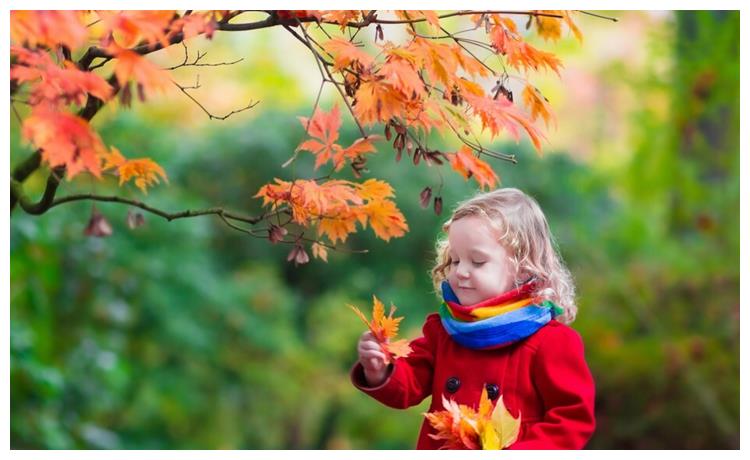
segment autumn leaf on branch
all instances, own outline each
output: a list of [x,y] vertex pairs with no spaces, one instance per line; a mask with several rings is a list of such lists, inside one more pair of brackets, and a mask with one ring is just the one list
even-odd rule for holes
[[352,305],[348,305],[366,325],[374,337],[379,343],[383,352],[388,358],[389,362],[396,358],[408,356],[411,351],[408,340],[404,339],[397,340],[392,342],[391,339],[395,338],[398,332],[399,324],[403,319],[403,317],[393,318],[396,307],[392,305],[388,316],[386,316],[384,306],[380,300],[373,296],[373,301],[372,320],[368,320],[366,316],[356,307]]
[[340,112],[336,104],[328,114],[318,109],[312,118],[298,117],[303,126],[312,138],[302,142],[295,151],[308,151],[314,154],[316,158],[314,166],[316,170],[331,159],[337,172],[345,165],[345,160],[354,161],[366,153],[376,152],[376,150],[372,142],[380,139],[380,136],[374,135],[358,139],[350,147],[344,148],[335,142],[338,140],[341,123]]
[[445,442],[442,448],[453,449],[467,449],[498,450],[506,448],[516,441],[519,433],[521,416],[513,417],[504,405],[502,395],[498,398],[497,403],[493,406],[492,401],[488,398],[487,389],[483,389],[477,409],[443,398],[443,410],[423,414],[437,432],[429,435],[434,439]]
[[127,159],[121,155],[117,148],[112,148],[112,150],[104,156],[104,163],[103,170],[115,168],[119,177],[119,184],[121,185],[133,178],[135,184],[143,193],[147,193],[147,187],[152,186],[159,182],[159,177],[168,182],[166,174],[162,167],[149,158]]
[[546,126],[551,121],[557,123],[548,101],[537,88],[527,84],[524,88],[522,95],[524,103],[531,111],[531,120],[533,121],[540,117],[544,120]]
[[473,177],[479,184],[482,189],[486,187],[493,188],[498,180],[497,176],[488,164],[475,156],[470,148],[463,146],[454,154],[449,156],[451,167],[458,172],[465,178]]

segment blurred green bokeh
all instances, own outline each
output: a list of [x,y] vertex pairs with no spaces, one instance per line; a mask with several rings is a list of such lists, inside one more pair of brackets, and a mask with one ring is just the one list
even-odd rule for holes
[[[126,206],[97,203],[115,230],[106,240],[83,237],[92,203],[74,202],[35,218],[16,209],[11,220],[11,447],[19,449],[260,449],[413,448],[426,404],[402,412],[386,408],[356,391],[347,378],[362,325],[345,304],[369,308],[372,294],[400,309],[403,337],[417,337],[424,317],[437,306],[428,277],[434,241],[452,205],[474,193],[474,184],[448,172],[442,180],[446,211],[439,217],[419,207],[419,190],[440,182],[434,168],[396,163],[386,143],[368,164],[370,175],[390,181],[411,232],[388,243],[375,239],[370,230],[351,236],[346,247],[370,249],[368,254],[331,252],[328,264],[315,260],[298,268],[285,261],[289,249],[229,229],[220,220],[206,217],[168,221],[146,214],[146,226],[130,231],[125,223]],[[597,430],[588,447],[610,449],[739,449],[739,12],[685,12],[657,16],[636,12],[608,12],[622,22],[583,21],[584,45],[567,38],[560,44],[570,80],[549,83],[560,92],[600,92],[588,104],[557,95],[560,132],[548,135],[552,148],[539,158],[528,144],[497,144],[497,150],[518,153],[519,165],[495,164],[504,186],[518,186],[539,200],[579,288],[580,314],[573,326],[581,333],[597,387]],[[247,57],[222,80],[208,71],[201,74],[206,103],[235,108],[249,97],[262,101],[258,108],[220,124],[189,116],[190,102],[177,96],[97,118],[104,140],[131,156],[151,156],[166,168],[170,184],[155,187],[144,200],[170,212],[221,205],[251,214],[260,212],[260,201],[252,197],[272,177],[313,176],[312,159],[304,155],[289,168],[280,168],[304,136],[296,115],[308,115],[319,79],[313,66],[302,77],[270,33],[225,40],[219,33],[211,49]],[[91,191],[103,194],[122,192],[111,179],[101,183],[80,180],[62,185],[60,194]],[[30,152],[19,140],[18,124],[11,120],[11,165]],[[26,184],[35,194],[42,190],[44,175],[36,174]],[[625,39],[635,42],[637,57],[615,48]],[[342,136],[351,142],[358,134],[349,122]],[[136,189],[126,189],[132,198],[144,198]],[[608,54],[595,53],[609,43]],[[326,95],[324,108],[335,99]]]

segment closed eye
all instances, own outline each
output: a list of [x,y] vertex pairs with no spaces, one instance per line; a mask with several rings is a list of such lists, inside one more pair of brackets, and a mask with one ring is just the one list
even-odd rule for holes
[[481,266],[487,262],[484,261],[473,261],[472,263],[473,265],[478,267]]

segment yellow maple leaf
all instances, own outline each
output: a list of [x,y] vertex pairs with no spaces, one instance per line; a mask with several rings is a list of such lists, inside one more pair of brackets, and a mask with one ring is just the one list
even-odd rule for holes
[[524,103],[531,111],[531,120],[535,121],[540,115],[544,121],[546,126],[548,126],[550,121],[556,122],[555,116],[552,112],[550,105],[546,98],[542,95],[540,91],[531,85],[527,84],[522,93]]
[[119,182],[119,186],[131,179],[135,179],[134,183],[143,193],[147,193],[147,187],[155,184],[159,182],[159,175],[164,181],[168,181],[166,174],[162,167],[152,160],[148,158],[140,158],[138,159],[126,160],[121,164],[117,168],[120,177]]
[[393,201],[387,200],[373,201],[364,206],[364,212],[368,219],[370,225],[377,236],[385,241],[389,241],[391,237],[399,237],[404,235],[409,229],[404,217]]

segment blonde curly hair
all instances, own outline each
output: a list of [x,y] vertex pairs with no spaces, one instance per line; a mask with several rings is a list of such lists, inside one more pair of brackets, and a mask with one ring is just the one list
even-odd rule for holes
[[[523,274],[525,279],[536,277],[539,287],[534,294],[543,299],[550,300],[563,308],[564,313],[555,319],[567,324],[573,322],[577,313],[577,306],[575,302],[575,288],[571,274],[564,264],[558,252],[547,221],[536,200],[515,188],[503,188],[485,193],[481,193],[459,204],[451,217],[443,226],[444,233],[437,242],[435,264],[431,271],[432,280],[438,295],[442,281],[446,280],[451,263],[447,234],[451,224],[459,219],[470,216],[483,216],[498,236],[498,241],[511,253],[511,260],[518,274]],[[518,285],[525,280],[517,280]]]

